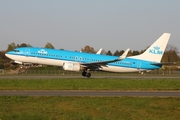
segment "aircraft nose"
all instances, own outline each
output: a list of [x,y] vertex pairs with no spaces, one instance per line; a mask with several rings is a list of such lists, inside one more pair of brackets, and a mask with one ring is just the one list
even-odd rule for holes
[[7,53],[4,55],[9,58],[10,55]]

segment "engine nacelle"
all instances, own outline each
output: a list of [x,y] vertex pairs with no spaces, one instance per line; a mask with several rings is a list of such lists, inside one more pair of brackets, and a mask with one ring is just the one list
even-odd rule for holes
[[79,63],[68,62],[64,62],[66,63],[63,63],[63,68],[64,70],[75,71],[80,71],[80,67],[81,68]]
[[11,64],[15,65],[20,64],[24,64],[22,62],[16,61],[11,61]]

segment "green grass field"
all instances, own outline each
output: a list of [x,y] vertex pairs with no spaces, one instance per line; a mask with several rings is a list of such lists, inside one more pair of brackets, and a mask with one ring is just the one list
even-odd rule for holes
[[180,80],[178,79],[173,79],[167,78],[169,79],[149,79],[143,80],[145,79],[139,79],[113,78],[94,78],[90,79],[78,78],[64,78],[58,79],[60,78],[56,78],[52,79],[0,79],[0,90],[180,90]]
[[[176,120],[180,119],[180,97],[168,97],[164,98],[152,97],[65,97],[57,96],[53,97],[27,96],[0,96],[0,120],[125,120],[123,119],[132,120]],[[180,79],[149,79],[143,80],[145,79],[106,78],[108,79],[100,78],[83,79],[77,78],[65,78],[61,79],[57,78],[51,79],[0,79],[0,90],[175,90],[180,91]]]
[[126,119],[133,120],[176,120],[180,119],[180,98],[158,98],[124,97],[59,97],[61,96],[53,97],[40,97],[12,96],[10,97],[0,97],[0,119],[3,120],[61,120],[122,120]]

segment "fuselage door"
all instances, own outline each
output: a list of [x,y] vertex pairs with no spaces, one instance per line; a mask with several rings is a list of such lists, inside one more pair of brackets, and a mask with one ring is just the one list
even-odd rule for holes
[[137,64],[137,69],[140,70],[141,68],[141,62],[138,61]]
[[25,56],[27,56],[28,57],[30,53],[30,49],[28,48],[26,48],[25,51]]

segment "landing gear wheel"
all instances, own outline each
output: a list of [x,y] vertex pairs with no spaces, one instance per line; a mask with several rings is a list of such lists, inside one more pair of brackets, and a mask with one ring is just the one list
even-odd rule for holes
[[91,77],[91,73],[88,71],[91,69],[85,69],[84,71],[83,69],[82,76],[89,78]]
[[82,76],[86,77],[87,73],[88,72],[83,71],[82,74]]
[[91,77],[91,73],[87,73],[86,76],[86,77],[90,78]]

